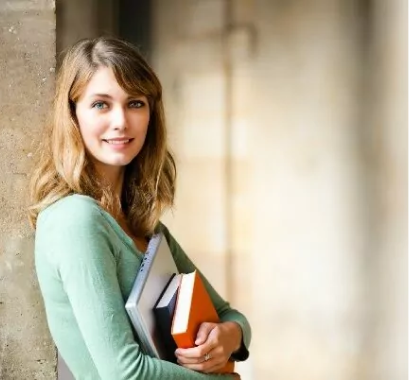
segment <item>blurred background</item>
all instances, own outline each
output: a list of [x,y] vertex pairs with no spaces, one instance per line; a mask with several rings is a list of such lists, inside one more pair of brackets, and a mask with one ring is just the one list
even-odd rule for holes
[[[108,34],[120,36],[136,44],[154,67],[163,85],[170,141],[179,170],[176,206],[163,219],[184,248],[223,296],[249,318],[253,331],[250,360],[237,366],[243,380],[402,380],[408,377],[407,205],[407,0],[175,0],[101,1],[60,0],[55,3],[57,54],[79,38]],[[37,3],[52,9],[48,0],[24,3]]]

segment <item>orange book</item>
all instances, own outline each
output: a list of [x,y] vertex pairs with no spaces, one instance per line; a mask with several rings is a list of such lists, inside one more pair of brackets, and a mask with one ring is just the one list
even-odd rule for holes
[[[210,322],[219,323],[220,319],[209,295],[198,272],[194,272],[182,275],[181,281],[179,286],[177,299],[172,324],[171,333],[176,344],[180,348],[188,348],[195,347],[195,341],[200,325],[204,322]],[[229,373],[234,372],[234,362],[229,361],[224,368],[218,371],[221,373]]]

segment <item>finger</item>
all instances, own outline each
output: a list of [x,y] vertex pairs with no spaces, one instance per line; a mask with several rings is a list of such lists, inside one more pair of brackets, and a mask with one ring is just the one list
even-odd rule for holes
[[178,349],[174,352],[177,358],[191,359],[197,360],[204,357],[205,353],[200,347],[195,347],[191,348],[183,349]]
[[198,358],[187,358],[182,356],[178,356],[180,357],[177,357],[178,364],[184,365],[187,364],[200,364],[205,361],[203,356]]
[[205,322],[200,325],[196,338],[195,343],[195,344],[199,346],[206,342],[207,339],[211,331],[215,328],[217,324],[208,322]]
[[206,372],[213,372],[217,369],[221,368],[227,363],[228,359],[220,352],[221,350],[216,349],[207,355],[198,359],[192,358],[188,358],[178,357],[178,364],[185,366],[192,369],[201,371]]
[[178,358],[182,358],[189,359],[189,358],[198,360],[199,359],[203,359],[206,354],[213,350],[216,346],[215,344],[211,345],[207,342],[206,344],[199,346],[191,348],[183,349],[178,348],[175,352],[176,357]]

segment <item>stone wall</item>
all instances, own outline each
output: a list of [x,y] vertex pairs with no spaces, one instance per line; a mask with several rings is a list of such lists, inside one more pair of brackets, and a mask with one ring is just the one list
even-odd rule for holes
[[5,380],[29,379],[46,380],[55,378],[56,369],[55,350],[51,342],[44,315],[42,301],[33,267],[33,234],[28,224],[25,210],[28,178],[38,141],[38,137],[46,118],[46,114],[51,103],[54,88],[55,56],[55,16],[53,0],[20,0],[12,1],[0,0],[0,161],[0,379]]

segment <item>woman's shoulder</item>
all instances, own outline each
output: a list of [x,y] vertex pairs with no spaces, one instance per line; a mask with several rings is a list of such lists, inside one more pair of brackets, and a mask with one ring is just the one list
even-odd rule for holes
[[[98,203],[90,197],[75,194],[67,196],[55,202],[40,212],[37,221],[35,236],[35,247],[36,265],[40,265],[40,263],[50,263],[53,265],[62,265],[62,263],[69,265],[74,261],[80,258],[83,260],[92,260],[100,254],[101,250],[105,249],[107,243],[110,244],[110,234]],[[89,248],[84,251],[84,246]]]
[[37,226],[44,224],[52,223],[65,224],[73,222],[77,224],[81,224],[85,222],[94,222],[96,218],[101,218],[101,214],[100,207],[95,199],[88,196],[77,194],[72,194],[62,198],[50,205],[40,212],[37,221]]

